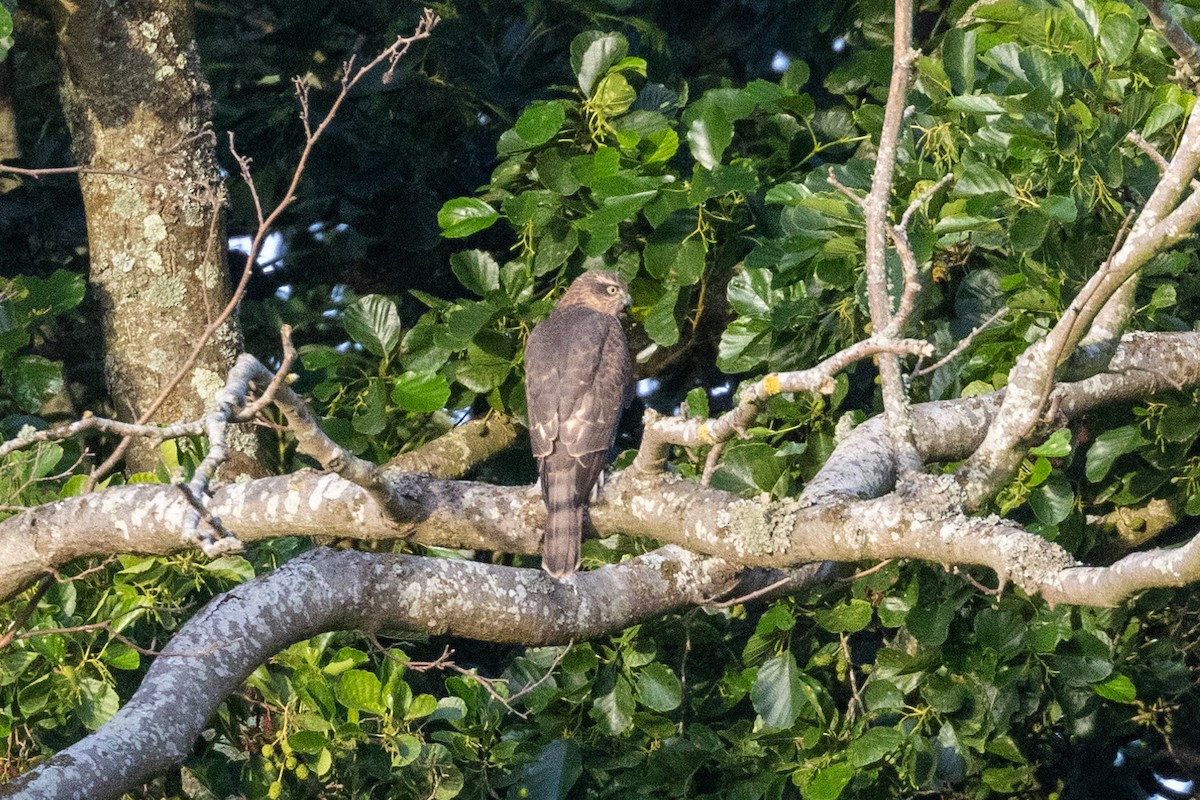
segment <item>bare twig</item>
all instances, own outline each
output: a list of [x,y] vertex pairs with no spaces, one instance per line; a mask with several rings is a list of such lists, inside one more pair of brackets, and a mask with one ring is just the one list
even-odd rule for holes
[[976,337],[1008,313],[1010,308],[1003,306],[978,325],[951,350],[944,356],[932,364],[924,367],[919,366],[911,373],[915,377],[921,377],[931,373],[953,360],[970,346]]
[[738,405],[715,420],[685,419],[678,417],[664,418],[651,410],[647,411],[642,443],[634,463],[635,469],[645,472],[658,472],[664,468],[671,445],[690,447],[715,444],[729,440],[745,429],[758,414],[762,405],[769,397],[785,392],[809,391],[831,394],[836,386],[833,376],[859,360],[884,353],[930,355],[933,346],[921,340],[871,337],[854,344],[806,370],[770,374],[740,389]]

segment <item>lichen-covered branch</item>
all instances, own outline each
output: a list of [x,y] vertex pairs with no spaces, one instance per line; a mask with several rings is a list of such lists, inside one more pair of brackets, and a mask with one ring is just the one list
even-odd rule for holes
[[[960,480],[969,487],[968,508],[979,508],[1011,478],[1043,423],[1059,369],[1092,329],[1092,325],[1111,302],[1128,306],[1133,288],[1128,284],[1153,256],[1181,242],[1200,219],[1200,191],[1182,199],[1200,166],[1200,103],[1196,104],[1186,125],[1179,145],[1151,196],[1133,224],[1127,238],[1087,282],[1061,315],[1053,329],[1042,339],[1030,346],[1018,359],[1010,374],[1004,401],[983,442],[959,470]],[[1128,320],[1128,316],[1117,309],[1108,320]],[[1110,338],[1120,331],[1106,332]]]
[[359,629],[370,632],[391,628],[498,641],[553,645],[593,637],[678,608],[698,604],[737,587],[737,567],[676,548],[665,548],[618,565],[558,582],[538,570],[514,569],[463,561],[319,549],[289,562],[277,571],[215,598],[177,633],[160,654],[129,702],[100,730],[0,788],[0,797],[95,800],[117,797],[184,758],[220,704],[255,668],[286,646],[328,630]]
[[818,392],[829,395],[835,389],[834,376],[856,362],[868,357],[885,353],[929,355],[933,346],[921,340],[871,337],[848,347],[809,369],[782,373],[772,373],[740,389],[737,406],[722,416],[712,420],[677,417],[663,417],[651,410],[647,412],[642,441],[633,466],[640,472],[660,472],[668,461],[670,445],[686,446],[718,445],[730,440],[747,428],[768,398],[784,392]]

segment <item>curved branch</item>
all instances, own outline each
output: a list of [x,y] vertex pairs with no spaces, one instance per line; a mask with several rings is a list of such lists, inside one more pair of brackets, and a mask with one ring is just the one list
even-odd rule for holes
[[37,800],[93,800],[116,797],[183,759],[222,701],[240,686],[254,669],[288,645],[328,630],[398,628],[511,643],[556,644],[593,637],[737,589],[737,567],[670,547],[616,565],[558,582],[538,570],[507,568],[473,562],[320,549],[293,560],[275,572],[216,597],[172,638],[127,704],[101,729],[1,788],[0,796]]

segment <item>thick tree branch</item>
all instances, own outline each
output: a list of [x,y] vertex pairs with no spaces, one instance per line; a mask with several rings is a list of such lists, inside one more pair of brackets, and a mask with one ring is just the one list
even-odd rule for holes
[[117,797],[184,758],[220,704],[259,665],[290,644],[328,630],[396,628],[477,639],[535,644],[554,644],[594,637],[672,610],[698,604],[737,587],[737,567],[674,548],[665,548],[618,565],[556,581],[538,570],[522,570],[463,561],[321,549],[295,559],[273,573],[217,597],[180,630],[162,652],[129,702],[101,729],[8,784],[0,785],[0,797],[95,800]]

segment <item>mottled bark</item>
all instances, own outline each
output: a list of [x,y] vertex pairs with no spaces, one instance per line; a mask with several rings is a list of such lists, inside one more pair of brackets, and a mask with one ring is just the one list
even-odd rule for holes
[[563,582],[533,570],[431,558],[319,550],[296,559],[269,575],[217,597],[173,636],[131,699],[103,728],[1,788],[0,796],[36,800],[93,800],[116,797],[184,758],[218,706],[258,665],[287,646],[327,630],[388,628],[532,644],[561,644],[598,635],[737,589],[738,567],[675,548],[665,548],[604,570],[578,574]]
[[[75,3],[49,3],[58,33],[63,76],[62,99],[80,167],[127,174],[84,173],[80,180],[86,214],[90,259],[89,283],[103,315],[106,384],[119,415],[126,420],[140,417],[188,356],[199,334],[230,300],[220,177],[215,158],[215,139],[206,127],[211,119],[211,97],[200,67],[193,36],[191,4],[180,0],[166,2],[85,0]],[[189,373],[153,417],[164,422],[199,417],[222,384],[240,349],[240,331],[233,317],[215,335]],[[150,469],[159,458],[155,443],[136,442],[127,457],[130,470]],[[242,431],[231,440],[235,452],[254,453],[253,437]],[[253,471],[251,458],[234,454],[230,474]]]

